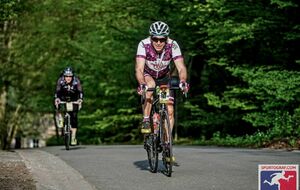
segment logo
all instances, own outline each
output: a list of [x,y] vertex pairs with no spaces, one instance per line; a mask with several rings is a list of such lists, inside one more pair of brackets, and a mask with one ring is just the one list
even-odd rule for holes
[[258,176],[259,176],[258,183],[258,189],[261,190],[299,190],[299,177],[298,170],[299,166],[297,165],[274,165],[266,164],[268,165],[260,164],[258,167],[259,171]]

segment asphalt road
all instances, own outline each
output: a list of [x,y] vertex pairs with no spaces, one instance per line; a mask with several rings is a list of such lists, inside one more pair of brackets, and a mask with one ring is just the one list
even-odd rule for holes
[[[187,146],[175,146],[174,151],[177,163],[171,178],[166,176],[162,172],[162,163],[160,162],[159,173],[151,173],[148,169],[148,162],[146,156],[146,152],[141,145],[115,145],[113,146],[77,146],[66,152],[63,146],[57,147],[47,147],[34,151],[36,155],[32,153],[24,156],[25,152],[21,151],[24,158],[29,157],[38,157],[43,160],[38,154],[44,154],[44,157],[51,157],[44,163],[44,167],[50,166],[56,171],[53,175],[58,175],[57,171],[67,171],[65,175],[74,175],[67,180],[76,179],[72,184],[81,182],[82,188],[77,184],[75,189],[88,189],[111,190],[151,190],[155,189],[174,190],[180,190],[184,189],[193,190],[258,190],[258,164],[300,164],[300,151],[293,151],[262,149],[246,149],[228,148]],[[61,182],[61,186],[53,189],[69,189]],[[42,180],[45,182],[43,187],[46,187],[47,180],[46,177]],[[43,168],[39,173],[43,176]],[[39,163],[36,159],[34,162]],[[50,185],[48,189],[52,189]],[[58,181],[61,180],[53,178]]]

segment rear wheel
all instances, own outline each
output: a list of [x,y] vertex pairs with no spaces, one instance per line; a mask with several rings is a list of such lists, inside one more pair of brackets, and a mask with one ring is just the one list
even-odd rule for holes
[[155,173],[157,172],[158,164],[158,159],[157,142],[157,135],[153,134],[152,134],[145,136],[145,146],[147,153],[150,169],[151,172]]
[[165,174],[170,177],[171,177],[172,173],[172,168],[174,161],[173,153],[172,148],[172,130],[171,132],[169,117],[167,112],[163,112],[165,113],[162,113],[161,118],[162,134],[163,140],[164,140],[163,144],[163,148],[162,157],[163,163],[165,167]]
[[65,134],[65,136],[64,137],[66,150],[69,150],[70,146],[70,135],[69,134]]

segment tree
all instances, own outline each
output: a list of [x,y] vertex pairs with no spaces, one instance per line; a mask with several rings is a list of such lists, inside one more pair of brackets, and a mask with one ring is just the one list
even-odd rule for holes
[[[299,83],[299,67],[297,63],[299,59],[297,53],[299,50],[299,23],[296,12],[299,10],[299,3],[295,1],[221,1],[210,0],[202,4],[194,4],[184,10],[188,12],[193,12],[200,15],[194,20],[189,22],[189,25],[201,28],[198,33],[207,35],[203,42],[209,50],[205,55],[209,55],[206,68],[203,72],[204,76],[209,76],[205,82],[209,88],[205,94],[209,105],[219,109],[224,113],[235,114],[237,119],[235,123],[239,128],[249,124],[265,132],[270,135],[270,139],[294,136],[299,138],[298,117],[297,113],[298,105]],[[213,81],[218,81],[219,83],[212,86]],[[222,71],[216,75],[216,69]],[[241,126],[242,121],[246,122]]]

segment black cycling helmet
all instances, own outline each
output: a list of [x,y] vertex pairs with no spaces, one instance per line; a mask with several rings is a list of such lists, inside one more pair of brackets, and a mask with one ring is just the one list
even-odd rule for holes
[[73,71],[71,67],[68,67],[64,69],[63,74],[65,76],[73,76]]

